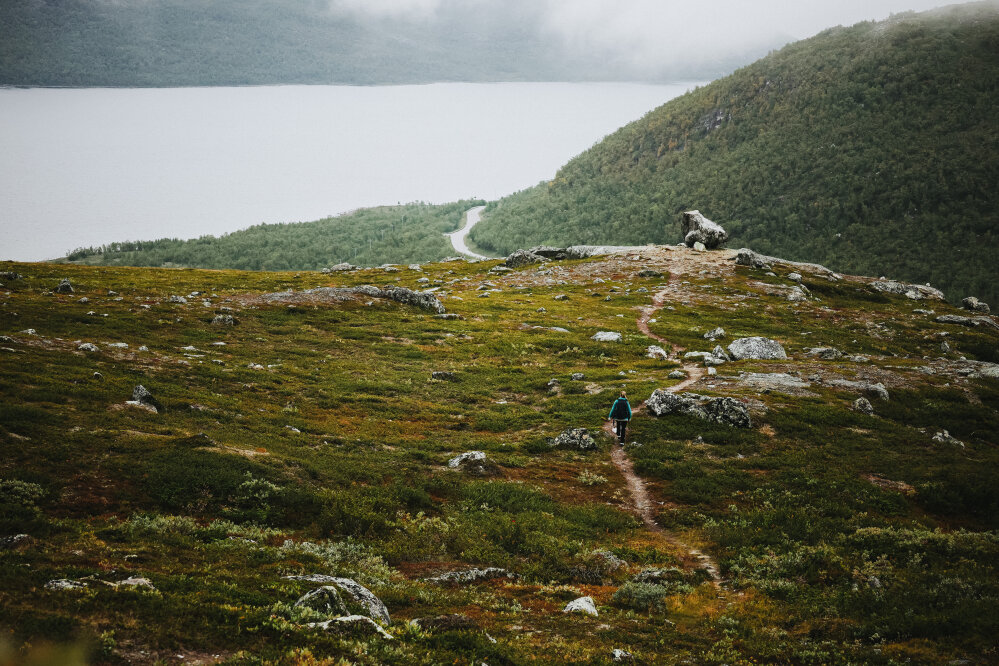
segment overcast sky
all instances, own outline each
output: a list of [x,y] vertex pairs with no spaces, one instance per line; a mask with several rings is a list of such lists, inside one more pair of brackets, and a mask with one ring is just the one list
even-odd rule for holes
[[705,61],[704,52],[730,53],[756,49],[808,37],[829,27],[885,18],[891,14],[910,10],[922,11],[950,3],[933,0],[714,0],[710,2],[693,2],[689,0],[330,0],[333,12],[347,12],[364,17],[411,21],[431,21],[459,13],[467,16],[472,8],[485,20],[517,17],[571,47],[583,51],[604,51],[632,66],[669,61]]

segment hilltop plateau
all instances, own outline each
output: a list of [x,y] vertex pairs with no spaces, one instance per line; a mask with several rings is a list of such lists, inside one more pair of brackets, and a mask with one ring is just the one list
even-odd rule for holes
[[953,301],[972,294],[995,301],[997,296],[999,130],[994,111],[999,100],[999,3],[980,2],[833,29],[789,45],[724,78],[671,101],[616,132],[566,164],[550,181],[493,203],[471,237],[483,249],[498,254],[537,244],[678,242],[673,221],[680,211],[695,208],[724,223],[734,242],[767,253],[825,264],[836,270],[869,274],[884,273],[942,288]]
[[[811,664],[994,663],[999,632],[999,324],[984,311],[959,310],[928,289],[740,252],[652,245],[618,248],[541,249],[509,259],[400,265],[325,274],[0,263],[0,654],[79,663],[384,664],[521,663]],[[635,412],[623,448],[604,429],[611,402],[625,389]]]

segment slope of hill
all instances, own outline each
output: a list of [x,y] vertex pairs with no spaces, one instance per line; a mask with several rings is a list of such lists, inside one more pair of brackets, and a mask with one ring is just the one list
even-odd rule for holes
[[[999,622],[999,363],[996,319],[968,316],[942,301],[920,302],[876,291],[870,280],[775,262],[772,271],[735,265],[731,253],[648,246],[613,255],[498,271],[496,261],[439,263],[393,271],[371,269],[342,274],[213,271],[1,263],[0,283],[0,654],[68,663],[74,652],[46,652],[45,641],[74,645],[93,663],[441,664],[612,663],[614,649],[628,651],[638,663],[985,663],[993,661]],[[788,358],[702,363],[684,354],[761,335],[781,343]],[[621,389],[630,394],[636,413],[623,451],[601,434],[602,419]],[[656,417],[639,404],[660,387],[680,408]],[[430,293],[416,299],[393,288],[430,286],[451,318],[441,318]],[[590,596],[597,616],[562,611],[570,601]],[[463,465],[448,462],[467,451],[482,451],[486,460]],[[548,440],[572,428],[589,428],[594,446],[578,436]],[[683,389],[716,400],[695,409]],[[619,341],[595,341],[598,330],[620,333]],[[716,342],[704,339],[718,325],[726,331]],[[648,357],[653,342],[669,359]]]
[[440,205],[419,203],[363,209],[314,222],[258,225],[217,237],[211,235],[191,240],[167,239],[121,242],[96,247],[78,248],[67,254],[66,261],[83,264],[173,267],[226,268],[248,270],[316,270],[343,262],[367,266],[439,260],[456,252],[444,234],[456,230],[461,224],[465,210],[484,203],[475,199]]
[[753,45],[688,56],[685,61],[653,64],[639,70],[594,48],[579,53],[541,30],[541,10],[530,3],[450,3],[437,9],[434,20],[400,20],[389,13],[381,19],[337,9],[336,3],[314,0],[243,0],[231,3],[208,0],[5,0],[0,18],[0,85],[59,86],[170,86],[298,84],[389,84],[457,81],[706,80],[726,73],[789,40],[766,36]]
[[994,114],[999,97],[999,5],[988,1],[924,13],[898,15],[886,21],[833,29],[786,47],[725,78],[672,101],[622,129],[565,165],[551,181],[494,203],[471,236],[481,247],[503,253],[537,244],[679,242],[679,211],[697,208],[729,229],[733,245],[826,264],[836,269],[872,274],[883,273],[944,288],[952,299],[975,294],[994,300],[999,296],[995,257],[999,246],[999,127]]

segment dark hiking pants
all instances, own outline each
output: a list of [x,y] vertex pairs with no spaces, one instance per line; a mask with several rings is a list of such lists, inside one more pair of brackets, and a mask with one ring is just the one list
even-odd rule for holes
[[616,420],[616,430],[617,436],[620,442],[624,442],[626,436],[626,432],[628,421],[624,420]]

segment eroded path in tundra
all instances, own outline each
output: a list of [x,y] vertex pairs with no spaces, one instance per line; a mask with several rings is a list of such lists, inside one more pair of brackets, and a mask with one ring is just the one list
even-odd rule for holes
[[[612,461],[625,479],[635,511],[649,530],[661,535],[667,541],[688,553],[700,566],[709,572],[716,587],[721,586],[721,574],[716,561],[708,555],[684,542],[674,534],[662,528],[655,520],[654,504],[650,497],[644,480],[634,472],[633,464],[621,445],[614,445],[611,454]],[[655,313],[662,309],[672,289],[668,287],[655,294],[651,305],[644,308],[636,321],[637,328],[646,336],[668,347],[672,354],[678,356],[684,349],[663,338],[652,333],[649,328],[649,322]],[[687,374],[687,379],[667,388],[667,392],[676,393],[682,391],[699,381],[705,374],[704,368],[695,364],[683,364],[682,368]],[[603,427],[606,432],[616,438],[613,422],[607,421]],[[673,285],[681,272],[670,270],[669,284]],[[640,412],[645,406],[644,401],[633,409],[634,414]]]

